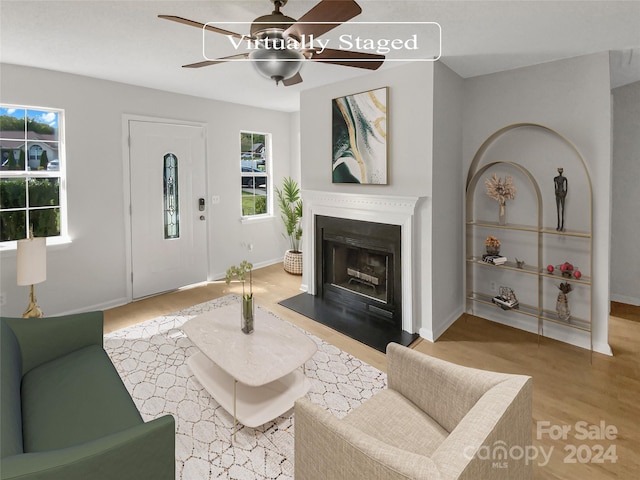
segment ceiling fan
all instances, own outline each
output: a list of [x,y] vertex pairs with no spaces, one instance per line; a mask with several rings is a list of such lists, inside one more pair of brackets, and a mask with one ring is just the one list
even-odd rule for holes
[[294,85],[303,81],[299,72],[304,61],[316,61],[345,66],[374,70],[380,67],[385,59],[385,55],[315,46],[313,40],[360,14],[362,9],[354,0],[322,0],[298,20],[284,15],[280,10],[288,0],[270,0],[275,5],[272,13],[258,17],[252,22],[249,35],[243,35],[207,24],[172,15],[157,15],[161,18],[228,36],[235,46],[247,45],[252,51],[230,56],[183,65],[184,68],[199,68],[240,59],[250,59],[260,74],[286,86]]

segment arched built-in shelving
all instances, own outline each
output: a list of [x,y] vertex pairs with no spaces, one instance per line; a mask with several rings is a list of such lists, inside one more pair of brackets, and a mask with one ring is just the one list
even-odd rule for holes
[[[470,166],[466,184],[466,294],[467,312],[476,314],[477,307],[483,310],[481,316],[504,323],[505,315],[522,315],[536,319],[536,325],[519,326],[544,336],[545,322],[583,331],[588,333],[591,352],[593,347],[591,312],[592,308],[591,276],[593,271],[592,238],[592,187],[586,164],[576,147],[565,137],[549,127],[532,123],[518,123],[500,129],[486,139],[476,153]],[[516,161],[493,160],[483,164],[481,162],[492,144],[508,133],[525,127],[550,133],[570,147],[582,165],[588,188],[589,228],[583,231],[559,231],[543,224],[543,199],[539,184],[532,172]],[[478,182],[486,174],[502,168],[511,169],[525,178],[532,193],[536,214],[530,216],[531,222],[499,224],[486,218],[486,214],[478,215],[474,207]],[[530,249],[535,249],[536,264],[519,267],[512,261],[499,265],[486,264],[482,259],[484,244],[478,245],[485,232],[499,232],[507,241],[532,237]],[[546,269],[544,259],[545,243],[549,243],[548,236],[560,236],[563,242],[574,242],[566,248],[574,247],[580,249],[576,242],[586,242],[587,246],[583,248],[585,258],[588,257],[588,273],[579,279],[562,277],[558,272],[549,273]],[[588,310],[581,315],[572,316],[567,320],[560,320],[549,306],[557,296],[557,290],[550,294],[551,282],[558,281],[568,281],[584,290],[582,296],[588,299]],[[495,283],[490,275],[498,273],[503,278],[507,275],[512,275],[523,283],[528,282],[536,287],[524,293],[529,295],[529,302],[520,302],[519,308],[506,313],[493,304],[492,299],[495,294]],[[494,291],[488,291],[486,282],[492,284]],[[486,315],[494,310],[496,315]]]

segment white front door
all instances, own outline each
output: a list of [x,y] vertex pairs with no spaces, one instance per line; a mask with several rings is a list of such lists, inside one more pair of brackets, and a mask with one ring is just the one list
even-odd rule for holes
[[203,127],[129,120],[129,146],[131,198],[131,219],[132,297],[136,299],[207,280],[208,260],[206,237],[205,139]]

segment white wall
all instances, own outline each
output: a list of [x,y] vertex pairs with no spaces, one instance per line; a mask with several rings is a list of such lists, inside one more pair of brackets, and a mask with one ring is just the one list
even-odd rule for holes
[[[281,260],[286,247],[279,215],[267,221],[240,223],[240,181],[237,166],[240,130],[271,132],[273,141],[273,171],[275,185],[279,185],[283,177],[291,174],[292,114],[254,108],[45,70],[3,64],[0,87],[1,102],[64,109],[66,126],[69,232],[73,242],[67,247],[48,251],[48,277],[46,282],[36,287],[39,303],[47,315],[111,306],[127,302],[126,251],[124,187],[122,122],[124,114],[206,123],[207,143],[208,195],[220,195],[222,203],[210,206],[208,213],[209,245],[211,253],[209,269],[210,278],[221,278],[228,266],[246,258],[258,265],[268,264]],[[15,253],[2,253],[1,291],[7,293],[7,305],[2,308],[3,315],[19,315],[26,306],[28,287],[17,287],[15,279]],[[241,244],[253,243],[252,253]]]
[[640,178],[640,81],[612,90],[613,98],[613,140],[612,205],[611,228],[612,233],[611,244],[611,300],[640,306],[640,260],[638,260],[637,246],[640,235],[640,216],[637,209],[640,204],[640,189],[638,185]]
[[[585,159],[593,185],[593,289],[593,309],[592,313],[594,349],[608,354],[609,272],[611,188],[611,110],[608,54],[602,53],[553,62],[465,80],[464,111],[464,168],[466,172],[477,149],[489,135],[501,128],[514,123],[527,122],[543,124],[561,133],[574,143]],[[553,157],[540,155],[537,160],[540,165],[547,164],[551,180],[556,174],[557,161]],[[589,187],[574,178],[569,180],[574,193]],[[583,337],[576,332],[564,340],[585,345]],[[586,208],[576,205],[574,211],[581,216]],[[510,221],[517,223],[511,216]]]
[[[442,91],[437,117],[444,122],[436,127],[434,123],[434,64],[430,62],[415,63],[374,72],[368,75],[302,92],[301,97],[301,147],[302,187],[306,190],[368,195],[409,196],[421,197],[416,208],[414,246],[414,317],[418,319],[414,327],[426,338],[433,340],[459,315],[462,268],[460,262],[461,240],[445,241],[446,235],[460,235],[461,201],[461,169],[460,106],[453,96],[460,96],[460,79],[444,66],[439,66],[439,87]],[[388,185],[333,184],[331,173],[331,99],[385,86],[389,88],[388,119]],[[432,264],[432,252],[436,247],[444,259],[455,259],[449,272],[440,278]],[[432,246],[432,225],[434,221],[431,196],[437,194],[440,207],[448,211],[435,214],[438,224],[446,224],[445,231],[435,236],[436,244]],[[455,300],[446,295],[442,304],[433,294],[445,291],[454,293]],[[434,132],[442,136],[434,148]],[[455,107],[448,111],[446,104],[450,99]],[[441,181],[443,186],[434,187],[435,181]],[[439,260],[435,266],[440,267],[445,260]],[[453,127],[453,132],[443,133],[449,127]]]
[[432,298],[433,338],[438,338],[463,312],[464,289],[462,272],[464,268],[463,243],[463,206],[464,192],[462,160],[462,97],[463,79],[442,63],[438,61],[435,65],[434,90],[433,178],[432,235]]

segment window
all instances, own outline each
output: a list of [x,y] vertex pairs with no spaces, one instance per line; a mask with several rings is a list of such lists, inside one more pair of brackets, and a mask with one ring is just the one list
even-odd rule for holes
[[33,227],[34,237],[57,237],[66,236],[66,208],[63,142],[63,110],[16,106],[0,104],[0,151],[1,155],[0,178],[0,245],[7,246],[11,242],[28,237],[29,229]]
[[169,239],[180,238],[179,227],[179,208],[178,185],[178,158],[172,153],[164,155],[163,186],[164,210],[164,238]]
[[269,177],[270,160],[269,156],[270,136],[266,134],[247,132],[240,132],[241,149],[240,154],[241,178],[242,217],[249,217],[269,214],[269,196],[270,192]]

